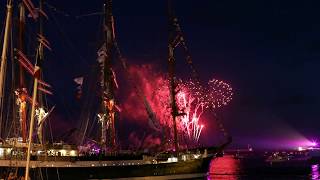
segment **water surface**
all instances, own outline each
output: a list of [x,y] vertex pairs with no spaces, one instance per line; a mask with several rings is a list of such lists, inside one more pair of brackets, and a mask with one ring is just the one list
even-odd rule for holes
[[212,160],[210,167],[209,177],[208,175],[207,180],[303,180],[307,179],[316,180],[320,180],[319,165],[315,164],[310,165],[310,164],[304,162],[298,163],[279,163],[273,164],[267,163],[262,159],[245,159],[239,160],[230,155],[226,155],[226,156]]

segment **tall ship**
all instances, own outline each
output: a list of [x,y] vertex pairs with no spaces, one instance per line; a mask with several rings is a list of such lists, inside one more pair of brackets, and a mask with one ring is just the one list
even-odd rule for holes
[[[68,143],[45,140],[49,126],[47,122],[51,114],[55,113],[55,106],[47,104],[47,97],[54,94],[50,83],[45,81],[45,52],[51,52],[50,43],[47,39],[44,30],[44,22],[49,20],[44,8],[44,0],[37,2],[30,0],[7,0],[5,22],[3,30],[0,76],[0,134],[1,138],[0,147],[0,179],[15,179],[27,177],[31,179],[75,179],[80,180],[143,177],[179,179],[205,177],[209,169],[209,165],[212,159],[223,154],[224,149],[233,139],[224,131],[225,141],[219,145],[210,147],[199,146],[199,140],[203,125],[199,125],[199,115],[197,111],[203,112],[204,107],[210,108],[214,111],[219,107],[227,104],[231,99],[231,87],[225,83],[215,80],[209,82],[218,89],[209,96],[207,91],[200,93],[197,97],[189,99],[181,92],[191,86],[198,88],[202,87],[184,38],[178,19],[174,14],[171,0],[168,0],[168,44],[167,57],[168,73],[163,77],[162,87],[155,87],[161,92],[160,103],[169,112],[160,117],[150,99],[143,88],[136,81],[130,72],[130,65],[122,55],[115,34],[115,24],[112,9],[112,0],[105,0],[102,15],[104,20],[103,25],[104,39],[97,52],[96,73],[97,80],[94,85],[96,90],[96,108],[84,106],[85,111],[81,113],[85,120],[81,122],[76,134],[78,141],[72,144]],[[118,140],[117,122],[122,111],[117,95],[119,87],[113,66],[115,62],[119,63],[128,80],[132,84],[134,93],[141,103],[149,125],[162,138],[157,148],[143,149],[143,142],[148,138],[143,138],[137,148],[125,149]],[[191,80],[187,83],[183,83],[176,75],[176,67],[175,50],[180,47],[184,53],[186,61],[191,70]],[[35,31],[30,37],[34,40],[33,46],[26,48],[26,36],[25,32],[26,26],[32,26]],[[91,122],[97,127],[97,136],[91,138],[88,134],[88,126]],[[73,80],[81,87],[86,78],[80,77]],[[213,119],[217,120],[219,127],[223,129],[222,122],[215,112]],[[199,105],[192,107],[194,99],[199,100]],[[26,18],[33,22],[28,25]],[[213,99],[208,103],[203,99]],[[225,88],[226,94],[221,93]]]

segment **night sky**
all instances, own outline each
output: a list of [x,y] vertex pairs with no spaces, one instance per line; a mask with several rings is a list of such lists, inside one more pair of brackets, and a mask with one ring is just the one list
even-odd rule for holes
[[[320,4],[315,1],[264,0],[256,1],[252,0],[244,1],[228,0],[224,1],[204,0],[175,1],[175,13],[179,19],[195,64],[202,80],[206,81],[213,77],[230,83],[234,90],[234,99],[223,111],[223,120],[227,130],[234,138],[233,147],[242,147],[249,143],[254,147],[261,147],[282,145],[303,137],[320,140],[320,125],[318,112],[320,87],[318,77],[320,77],[320,29],[319,12]],[[47,59],[45,65],[46,80],[53,85],[55,94],[50,100],[52,104],[56,104],[62,120],[72,125],[76,121],[73,115],[78,109],[74,98],[75,90],[74,78],[88,72],[88,68],[96,62],[96,52],[102,42],[101,17],[97,15],[83,16],[102,11],[102,0],[80,1],[70,0],[66,1],[48,0],[45,11],[50,16],[45,28],[47,38],[52,44],[53,52],[47,52]],[[152,0],[129,1],[121,0],[115,0],[113,5],[116,24],[116,35],[123,54],[131,64],[153,63],[158,64],[161,70],[166,71],[167,44],[167,30],[166,1]],[[188,69],[182,58],[178,64],[185,76]],[[205,129],[207,135],[206,140],[210,142],[210,131],[218,131],[215,127]],[[1,27],[3,27],[4,8],[1,4]]]

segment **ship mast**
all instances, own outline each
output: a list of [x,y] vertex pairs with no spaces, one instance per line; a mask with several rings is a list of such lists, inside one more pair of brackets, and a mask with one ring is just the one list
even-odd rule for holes
[[[18,91],[20,91],[19,96],[18,94],[17,100],[19,108],[19,117],[21,132],[22,139],[24,143],[26,142],[27,130],[26,118],[27,114],[26,107],[26,98],[23,96],[26,96],[26,88],[24,76],[24,70],[21,64],[19,64],[19,82],[18,87],[19,87]],[[22,52],[24,52],[24,39],[25,33],[24,35],[25,25],[25,8],[22,2],[21,2],[19,6],[19,21],[18,40],[18,49]]]
[[[37,99],[38,91],[38,81],[40,77],[40,71],[42,62],[44,57],[43,54],[43,46],[41,42],[40,41],[37,51],[36,58],[36,62],[34,70],[34,83],[33,88],[32,105],[30,117],[30,122],[28,144],[27,156],[26,165],[25,177],[28,178],[29,176],[29,171],[30,161],[32,146],[32,138],[34,126],[35,116],[36,103]],[[42,25],[43,19],[41,13],[39,13],[39,33],[42,37],[43,33],[43,30]],[[43,0],[39,0],[39,12],[42,11],[43,7]]]
[[[12,1],[14,0],[8,0],[7,3],[7,9],[6,20],[3,44],[2,51],[1,59],[0,76],[0,118],[0,124],[2,127],[3,121],[3,115],[2,117],[4,106],[4,95],[5,83],[6,75],[7,57],[7,50],[9,42],[9,36],[11,23],[12,15]],[[2,128],[0,128],[0,136],[2,136]]]
[[176,101],[177,87],[175,73],[175,68],[174,47],[174,29],[173,24],[175,19],[173,13],[171,1],[172,0],[168,0],[168,30],[169,34],[168,43],[168,62],[169,80],[170,98],[171,110],[172,120],[173,118],[174,141],[175,151],[178,158],[179,150],[178,140],[177,129],[176,120],[179,115],[178,109]]
[[114,151],[116,147],[115,124],[115,101],[114,88],[115,84],[114,73],[112,69],[112,50],[114,47],[114,22],[112,12],[112,0],[105,0],[104,9],[104,25],[103,25],[105,40],[104,46],[99,51],[98,55],[103,57],[102,62],[100,62],[101,72],[101,87],[102,91],[101,100],[101,107],[100,112],[98,115],[99,120],[101,124],[101,144],[102,148],[106,151],[108,147],[112,151]]

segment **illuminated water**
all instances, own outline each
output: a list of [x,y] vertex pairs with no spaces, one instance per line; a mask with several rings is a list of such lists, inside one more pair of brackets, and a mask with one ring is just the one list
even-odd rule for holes
[[242,160],[234,159],[233,156],[227,155],[226,156],[212,160],[210,168],[210,175],[206,178],[209,180],[304,180],[309,179],[316,180],[320,180],[319,166],[318,164],[310,165],[303,163],[294,163],[273,165],[266,163],[262,160],[252,160],[248,159],[246,160]]

